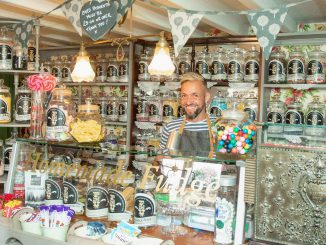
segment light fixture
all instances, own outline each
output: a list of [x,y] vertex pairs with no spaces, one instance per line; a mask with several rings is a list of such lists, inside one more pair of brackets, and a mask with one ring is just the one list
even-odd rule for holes
[[170,56],[169,47],[167,42],[164,36],[164,32],[160,32],[160,39],[156,45],[156,46],[153,58],[149,66],[148,67],[149,73],[152,75],[163,75],[167,76],[172,74],[174,72],[175,68]]
[[83,43],[81,43],[80,50],[77,57],[75,66],[72,73],[71,72],[71,77],[74,83],[75,82],[91,82],[94,80],[95,74],[92,67],[91,66],[88,53],[86,51]]

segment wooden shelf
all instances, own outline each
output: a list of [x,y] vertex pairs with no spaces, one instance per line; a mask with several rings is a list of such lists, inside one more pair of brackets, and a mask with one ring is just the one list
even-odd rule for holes
[[7,74],[15,74],[13,75],[18,74],[36,74],[40,73],[40,71],[36,71],[22,70],[0,70],[0,73]]
[[127,126],[127,123],[125,122],[108,122],[110,121],[106,122],[103,124],[108,125],[112,125],[123,126]]
[[63,84],[67,86],[129,86],[129,83],[125,82],[80,82],[82,83],[74,82],[62,82],[59,84]]
[[19,128],[30,127],[30,124],[23,124],[19,123],[11,122],[12,123],[0,124],[0,129],[1,127],[5,127],[8,128],[6,127]]
[[299,90],[316,89],[326,89],[326,84],[264,84],[263,87],[266,88],[290,88]]

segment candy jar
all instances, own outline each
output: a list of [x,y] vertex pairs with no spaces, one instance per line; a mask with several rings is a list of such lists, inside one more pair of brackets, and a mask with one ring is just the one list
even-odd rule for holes
[[73,120],[72,115],[72,106],[71,98],[72,92],[64,87],[60,87],[53,90],[52,94],[52,98],[47,109],[46,116],[46,124],[47,122],[46,131],[46,137],[48,140],[59,141],[67,141],[72,140],[71,136],[69,133],[70,128],[70,124]]
[[306,83],[311,84],[321,84],[326,83],[325,74],[326,74],[325,70],[326,66],[326,53],[320,50],[316,49],[315,49],[308,54],[309,60],[307,65],[307,69],[306,74],[307,74],[306,79]]
[[50,59],[46,59],[48,60],[45,60],[42,64],[40,71],[47,72],[45,73],[50,73],[51,71],[51,67],[52,63]]
[[285,53],[283,52],[279,49],[275,49],[271,54],[270,56],[270,60],[268,66],[268,82],[271,83],[286,83],[286,64]]
[[256,134],[256,128],[254,124],[248,119],[248,115],[243,111],[237,109],[237,103],[233,102],[231,107],[226,110],[222,111],[222,116],[216,120],[213,124],[212,131],[215,136],[216,140],[216,150],[218,154],[225,154],[227,153],[236,155],[240,155],[247,154],[253,146]]
[[51,73],[55,78],[56,76],[57,82],[61,82],[61,63],[58,57],[56,56],[51,56]]
[[140,96],[139,96],[137,100],[136,111],[136,120],[140,122],[144,122],[148,121],[149,113],[149,106],[147,98],[145,93],[143,91]]
[[109,64],[107,68],[107,81],[110,82],[114,82],[118,81],[119,77],[119,70],[118,63],[116,58],[110,58],[109,60]]
[[129,80],[129,60],[126,58],[125,58],[120,62],[119,67],[119,81],[121,82],[125,82],[126,84]]
[[305,83],[305,56],[303,52],[297,47],[294,51],[290,52],[288,61],[287,66],[287,83],[301,84]]
[[99,106],[92,104],[90,99],[86,99],[85,104],[79,106],[77,115],[73,121],[70,126],[71,130],[70,133],[73,137],[78,143],[86,143],[97,142],[101,141],[104,137],[104,131],[105,131],[101,115],[99,113]]
[[71,75],[71,69],[72,63],[68,56],[61,56],[62,66],[61,72],[62,82],[72,82]]
[[118,121],[119,117],[118,110],[119,101],[116,95],[114,94],[111,95],[113,96],[109,96],[109,99],[107,103],[107,120],[111,122],[115,122]]
[[[45,180],[45,204],[47,205],[51,205],[55,204],[56,205],[63,204],[63,197],[62,193],[63,189],[63,176],[59,176],[55,171],[50,173],[49,172],[48,179]],[[60,166],[60,165],[65,163],[65,160],[64,160],[62,155],[56,155],[49,161],[49,165]]]
[[186,73],[191,71],[191,53],[187,50],[182,50],[179,56],[178,69],[179,75],[182,75]]
[[185,111],[183,107],[182,108],[180,98],[180,94],[178,91],[177,96],[178,106],[177,117],[180,118],[184,116],[185,115]]
[[177,116],[178,103],[176,95],[171,91],[169,91],[163,94],[163,121],[164,123],[168,123],[175,119]]
[[254,92],[250,92],[249,95],[249,97],[245,99],[245,105],[243,110],[247,113],[250,120],[253,121],[257,120],[258,104],[258,102]]
[[136,186],[134,204],[134,223],[139,227],[144,227],[155,226],[156,224],[156,203],[154,199],[154,193],[156,186],[156,181],[150,181],[142,185],[142,183],[140,182],[136,182]]
[[[293,102],[287,105],[287,109],[285,113],[285,124],[294,125],[302,125],[304,122],[304,115],[302,109],[302,104],[294,98]],[[302,127],[296,126],[284,126],[284,134],[299,135],[301,135],[303,131]]]
[[229,60],[227,70],[227,78],[229,82],[237,83],[241,83],[243,80],[243,68],[244,60],[243,53],[240,48],[235,48],[234,51],[231,52],[229,56]]
[[210,59],[211,59],[210,55],[207,50],[206,48],[205,50],[196,55],[195,70],[195,72],[201,75],[205,79],[210,79],[211,77],[211,75],[209,69]]
[[227,77],[226,69],[227,65],[227,55],[223,48],[221,46],[217,51],[213,53],[212,61],[210,67],[211,79],[213,80],[222,81],[226,81]]
[[121,122],[127,122],[128,106],[128,102],[127,91],[125,91],[124,96],[120,97],[118,101],[118,121]]
[[25,54],[23,49],[21,45],[21,44],[18,43],[14,46],[13,51],[13,61],[12,68],[15,70],[26,70],[27,68],[27,63],[26,54]]
[[212,115],[217,117],[221,116],[221,113],[222,111],[227,109],[227,107],[226,98],[222,95],[221,91],[218,91],[218,92],[213,98],[210,104],[209,111],[211,116]]
[[220,184],[218,191],[216,203],[215,222],[214,221],[215,226],[214,233],[214,240],[215,244],[228,245],[233,243],[234,234],[233,233],[233,226],[235,219],[236,194],[236,176],[228,175],[221,175]]
[[148,156],[147,161],[150,162],[154,161],[154,159],[158,152],[160,148],[160,138],[161,138],[158,133],[157,134],[155,130],[154,133],[148,135],[147,146],[147,154]]
[[135,148],[136,152],[135,156],[135,160],[140,161],[147,161],[148,156],[147,155],[148,148],[147,147],[147,142],[148,138],[147,135],[143,134],[138,134],[137,137],[135,144]]
[[108,100],[106,96],[102,94],[98,99],[97,102],[98,107],[99,105],[99,110],[100,114],[103,119],[106,119],[108,115],[107,111],[108,107]]
[[163,111],[162,100],[162,99],[158,90],[154,91],[153,95],[148,98],[149,110],[149,122],[159,123],[162,122]]
[[96,66],[95,69],[95,78],[96,82],[105,82],[107,78],[106,67],[107,69],[107,62],[105,57],[101,55],[98,55],[97,60]]
[[8,28],[4,26],[3,25],[0,29],[1,34],[0,35],[0,48],[1,52],[0,65],[0,70],[8,70],[12,69],[12,52],[13,44],[12,40],[8,35]]
[[2,79],[0,79],[0,123],[9,123],[11,120],[11,96],[10,92],[9,87],[8,87],[4,85],[4,80]]
[[317,136],[325,135],[325,128],[321,127],[317,127],[319,126],[323,126],[325,123],[325,105],[320,101],[320,97],[316,95],[315,95],[312,102],[308,104],[307,112],[305,115],[305,124],[308,125],[305,129],[305,133],[306,135]]
[[[282,124],[285,122],[284,119],[285,112],[286,108],[285,104],[281,101],[279,100],[279,96],[275,95],[269,103],[269,106],[267,110],[267,121],[268,123],[277,124]],[[270,125],[268,128],[268,132],[271,133],[283,133],[283,126],[274,125]]]
[[[100,174],[97,174],[97,178],[94,177],[88,184],[88,187],[86,195],[86,205],[85,203],[86,216],[90,218],[102,218],[107,217],[108,213],[108,205],[109,201],[108,190],[108,186],[106,181],[107,177]],[[105,167],[104,162],[100,161],[95,162],[95,171],[100,171],[100,169]]]
[[166,80],[169,81],[173,82],[178,81],[179,74],[178,69],[178,58],[175,57],[173,49],[170,49],[170,56],[175,68],[172,74],[168,76],[167,76]]
[[27,70],[32,71],[36,70],[36,45],[34,29],[31,31],[33,32],[28,42],[27,47],[28,45],[27,51],[28,55],[27,56]]
[[129,221],[131,218],[134,211],[134,197],[135,191],[134,186],[135,176],[133,175],[129,178],[124,178],[123,173],[117,178],[116,182],[109,186],[108,193],[109,198],[108,211],[108,221],[119,221],[124,220]]
[[150,80],[150,75],[148,71],[148,67],[152,58],[150,57],[149,52],[147,49],[143,54],[141,54],[139,63],[139,67],[138,80],[142,81],[145,80]]
[[259,53],[256,49],[255,47],[251,47],[251,49],[245,54],[244,73],[244,81],[246,82],[257,83],[259,79]]
[[15,121],[18,123],[29,123],[31,118],[31,91],[23,82],[23,85],[19,87],[18,88],[16,94],[15,113]]
[[114,130],[110,130],[108,135],[105,138],[105,145],[108,151],[107,157],[106,158],[110,160],[115,160],[117,159],[118,143],[118,139],[116,135],[114,134]]

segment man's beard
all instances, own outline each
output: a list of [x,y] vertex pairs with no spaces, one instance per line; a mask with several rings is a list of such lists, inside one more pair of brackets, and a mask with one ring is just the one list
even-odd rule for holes
[[[193,120],[194,119],[202,112],[205,107],[204,105],[203,107],[199,108],[201,107],[197,107],[197,108],[192,114],[188,114],[186,110],[186,108],[184,108],[185,114],[187,119]],[[188,105],[191,106],[193,105]]]

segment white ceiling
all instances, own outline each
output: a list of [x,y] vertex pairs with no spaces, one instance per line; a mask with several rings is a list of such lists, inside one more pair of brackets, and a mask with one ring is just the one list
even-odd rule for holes
[[[104,38],[110,37],[129,36],[130,34],[137,35],[158,34],[161,30],[170,31],[170,27],[166,10],[162,8],[158,8],[139,0],[135,0],[132,9],[132,30],[130,27],[130,15],[122,26],[117,26],[108,34]],[[283,4],[300,2],[302,0],[155,0],[156,3],[176,8],[194,10],[210,10],[214,11],[231,10],[254,10],[268,8],[278,8]],[[81,39],[70,23],[65,17],[59,8],[48,16],[41,19],[41,35],[40,39],[41,47],[55,46],[74,45],[80,43]],[[65,0],[0,0],[0,20],[4,21],[13,20],[27,20],[45,13],[53,9]],[[248,32],[249,24],[245,15],[227,15],[221,16],[205,15],[192,37],[203,37],[214,28],[219,29],[222,35],[246,35]],[[312,0],[312,1],[290,8],[281,32],[296,32],[298,23],[307,23],[326,22],[326,0]],[[84,34],[83,41],[91,41]]]

